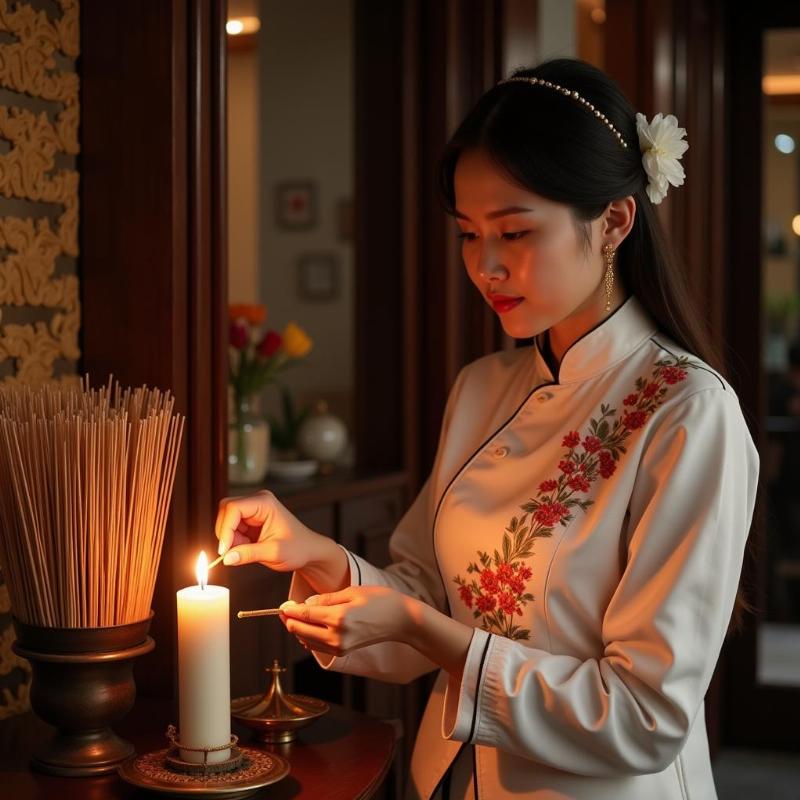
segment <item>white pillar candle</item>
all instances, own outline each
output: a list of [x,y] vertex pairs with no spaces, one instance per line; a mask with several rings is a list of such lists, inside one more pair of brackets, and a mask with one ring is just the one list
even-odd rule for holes
[[[198,585],[185,588],[177,591],[179,692],[179,724],[178,737],[181,744],[197,748],[220,746],[230,743],[230,675],[229,652],[229,590],[224,586],[207,585],[207,559],[202,552],[197,565]],[[208,753],[207,763],[217,763],[230,757],[230,748]],[[203,753],[181,749],[181,758],[186,761],[203,763]]]

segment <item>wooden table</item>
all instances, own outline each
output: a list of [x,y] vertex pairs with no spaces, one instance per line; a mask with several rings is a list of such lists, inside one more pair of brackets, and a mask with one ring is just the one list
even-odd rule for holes
[[[250,797],[274,800],[351,800],[371,797],[379,787],[391,763],[395,745],[395,735],[392,726],[332,703],[330,712],[300,732],[296,741],[286,745],[261,745],[289,761],[291,768],[288,776]],[[31,770],[28,763],[35,749],[53,730],[30,712],[0,722],[0,796],[20,800],[103,800],[165,796],[142,792],[121,780],[116,774],[85,778],[65,778],[46,775]],[[177,720],[176,710],[171,702],[138,699],[135,708],[114,730],[131,742],[139,753],[166,747],[164,732],[168,724]],[[232,731],[240,735],[240,742],[252,745],[251,732],[234,722]]]

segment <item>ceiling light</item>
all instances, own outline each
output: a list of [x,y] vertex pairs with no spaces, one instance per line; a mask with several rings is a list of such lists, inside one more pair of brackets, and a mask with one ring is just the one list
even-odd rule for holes
[[782,153],[787,154],[794,152],[795,148],[795,141],[793,137],[787,134],[782,133],[775,136],[774,143],[777,150]]
[[245,16],[229,19],[226,24],[226,33],[232,36],[256,33],[260,28],[260,21],[258,17],[252,16]]

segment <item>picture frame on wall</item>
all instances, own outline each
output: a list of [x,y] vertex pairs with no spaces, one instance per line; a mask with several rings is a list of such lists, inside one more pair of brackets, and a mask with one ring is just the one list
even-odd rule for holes
[[334,300],[339,296],[340,287],[339,258],[337,253],[329,251],[323,252],[311,252],[303,254],[298,258],[297,264],[298,282],[297,286],[299,299],[310,302],[322,302]]
[[316,182],[309,180],[293,180],[276,183],[275,195],[276,227],[283,230],[307,230],[316,226],[317,222],[317,191]]

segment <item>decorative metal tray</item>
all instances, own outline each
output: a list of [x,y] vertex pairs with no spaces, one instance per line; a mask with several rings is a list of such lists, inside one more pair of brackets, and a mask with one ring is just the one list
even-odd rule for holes
[[141,755],[131,756],[118,767],[118,773],[123,780],[140,788],[168,794],[234,800],[252,795],[263,787],[278,781],[287,775],[290,767],[286,760],[275,754],[240,745],[244,761],[242,767],[230,772],[210,774],[205,777],[175,771],[165,766],[167,756],[172,748],[166,748]]

